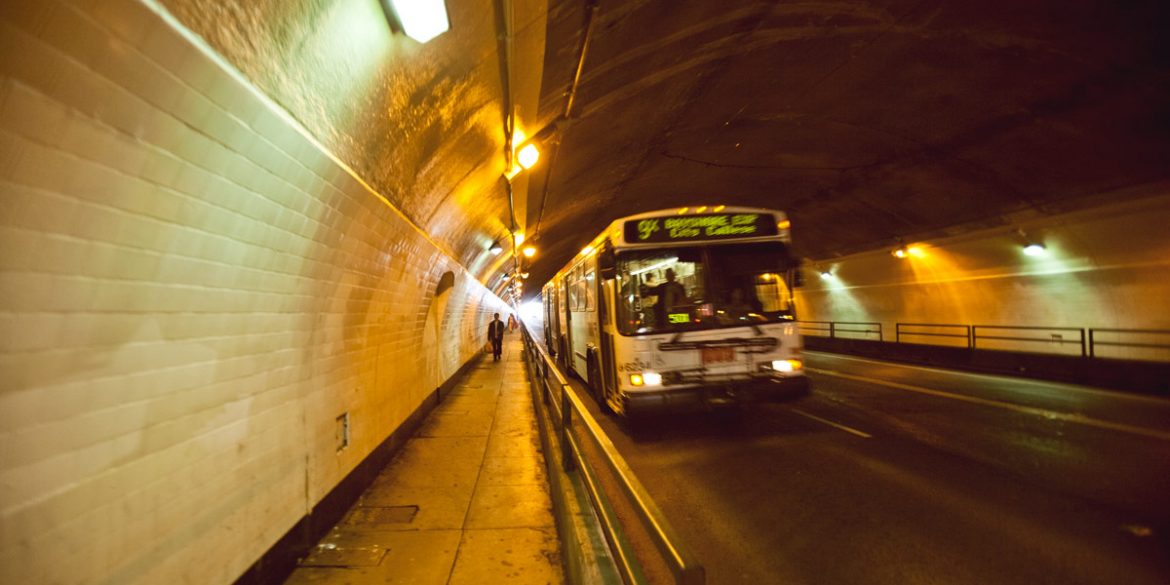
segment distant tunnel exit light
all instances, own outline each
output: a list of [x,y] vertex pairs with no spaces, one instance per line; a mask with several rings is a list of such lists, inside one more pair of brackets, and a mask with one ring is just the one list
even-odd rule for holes
[[444,0],[388,0],[390,6],[406,35],[421,43],[425,43],[432,39],[449,30],[449,22]]

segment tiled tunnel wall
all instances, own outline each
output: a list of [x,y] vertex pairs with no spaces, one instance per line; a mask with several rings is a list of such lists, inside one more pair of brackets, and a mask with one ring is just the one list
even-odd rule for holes
[[[411,414],[429,393],[481,349],[489,313],[508,309],[441,248],[304,135],[286,117],[142,3],[132,2],[17,1],[0,3],[0,484],[0,583],[146,583],[229,582],[241,573]],[[335,420],[350,414],[350,445],[338,451]]]

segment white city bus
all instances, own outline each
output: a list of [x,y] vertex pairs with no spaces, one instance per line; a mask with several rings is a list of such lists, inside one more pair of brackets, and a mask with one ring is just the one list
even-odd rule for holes
[[809,385],[803,371],[802,342],[797,326],[793,296],[799,262],[790,252],[790,224],[782,212],[751,208],[716,206],[657,211],[617,219],[543,286],[546,344],[559,362],[585,381],[602,407],[627,415],[653,411],[699,409],[754,400],[771,400],[808,394]]

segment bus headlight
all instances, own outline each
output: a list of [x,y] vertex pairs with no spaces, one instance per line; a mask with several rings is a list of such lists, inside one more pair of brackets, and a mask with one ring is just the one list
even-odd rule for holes
[[644,386],[659,386],[662,382],[662,378],[661,374],[654,372],[646,372],[642,373],[629,374],[630,385],[637,387]]
[[775,360],[771,362],[773,371],[785,373],[789,373],[800,370],[802,369],[803,365],[800,360],[791,359],[787,360]]

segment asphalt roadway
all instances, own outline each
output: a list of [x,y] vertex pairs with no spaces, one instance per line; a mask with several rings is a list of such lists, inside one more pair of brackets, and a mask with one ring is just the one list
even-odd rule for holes
[[755,405],[744,412],[672,416],[629,424],[607,415],[598,418],[685,543],[706,568],[708,583],[715,584],[1109,584],[1170,584],[1170,401],[1070,385],[913,367],[809,351],[807,358],[813,393],[793,403]]

